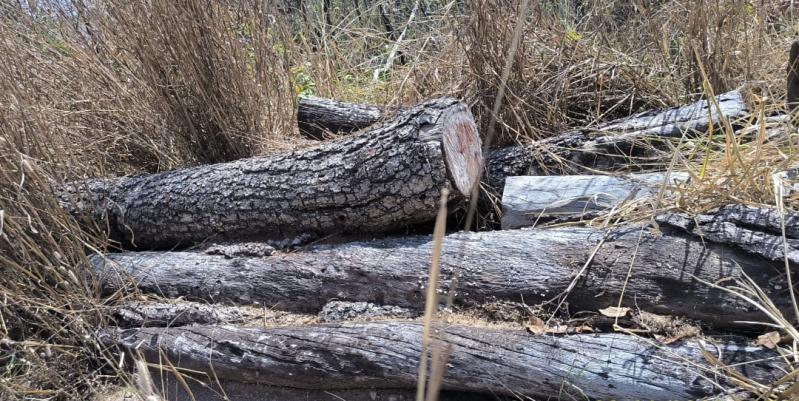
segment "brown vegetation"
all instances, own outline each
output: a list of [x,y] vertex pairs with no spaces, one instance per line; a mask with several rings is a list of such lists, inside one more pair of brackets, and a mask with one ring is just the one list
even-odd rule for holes
[[[479,124],[487,125],[517,16],[518,0],[427,2],[399,45],[402,58],[372,83],[373,70],[382,66],[397,37],[385,31],[382,18],[392,17],[391,25],[404,26],[409,10],[390,10],[377,2],[354,9],[301,2],[162,0],[146,1],[6,2],[0,6],[0,296],[0,398],[79,399],[104,378],[119,376],[117,356],[105,354],[91,334],[107,319],[99,306],[112,301],[99,298],[86,274],[86,251],[108,247],[107,239],[81,227],[60,208],[51,187],[79,179],[162,171],[186,165],[215,162],[303,145],[295,126],[294,98],[301,92],[382,105],[403,105],[446,93],[469,101]],[[757,122],[795,100],[795,92],[785,86],[785,75],[796,10],[783,8],[780,1],[747,2],[663,0],[657,1],[538,1],[527,19],[522,42],[513,62],[505,100],[497,117],[502,143],[524,142],[654,107],[675,105],[735,88],[745,88]],[[697,158],[675,159],[674,164],[690,169],[698,179],[671,207],[700,212],[726,202],[769,204],[775,198],[771,174],[796,162],[795,142],[790,135],[765,143],[765,125],[748,138],[735,137],[730,130],[674,145]],[[799,340],[788,319],[777,315],[774,323]],[[747,383],[747,388],[769,394],[768,385]]]

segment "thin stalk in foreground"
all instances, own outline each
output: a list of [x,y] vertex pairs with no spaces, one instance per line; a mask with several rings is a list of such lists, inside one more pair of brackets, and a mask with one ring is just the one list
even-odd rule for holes
[[[519,18],[516,24],[511,42],[500,79],[500,86],[493,106],[488,128],[488,132],[483,143],[483,155],[487,155],[495,135],[497,116],[504,98],[511,67],[512,67],[521,37],[530,3],[530,0],[523,0],[519,10]],[[469,207],[465,223],[465,231],[470,231],[476,211],[478,196],[479,198],[480,185],[485,167],[484,165],[480,170],[477,182],[471,191]]]
[[433,235],[434,241],[432,252],[432,258],[427,290],[421,353],[417,386],[416,401],[424,401],[427,372],[427,367],[428,351],[430,343],[430,336],[438,302],[437,292],[440,268],[440,261],[443,239],[446,226],[447,208],[446,204],[450,190],[444,188],[441,192],[440,204]]

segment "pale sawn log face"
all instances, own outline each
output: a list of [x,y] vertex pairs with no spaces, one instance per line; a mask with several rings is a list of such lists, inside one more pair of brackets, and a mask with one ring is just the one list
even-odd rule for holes
[[467,107],[455,99],[443,98],[426,102],[400,113],[393,119],[367,132],[307,149],[149,175],[72,185],[62,190],[63,205],[75,215],[92,218],[102,227],[108,224],[115,238],[141,248],[164,248],[192,244],[203,240],[279,239],[300,235],[322,235],[350,231],[383,232],[434,219],[438,209],[441,189],[451,189],[450,200],[457,202],[464,199],[475,185],[482,160],[479,137]]
[[[424,308],[432,244],[430,235],[307,247],[300,252],[262,257],[227,257],[196,252],[140,252],[91,256],[105,292],[112,292],[132,282],[145,292],[202,301],[265,305],[280,310],[316,313],[330,300],[377,303],[419,310]],[[572,313],[585,310],[592,311],[618,304],[621,291],[625,288],[622,306],[702,320],[709,325],[730,330],[751,330],[750,326],[736,324],[735,321],[762,321],[766,319],[757,309],[735,296],[699,281],[715,282],[724,278],[742,278],[742,269],[760,285],[784,311],[790,311],[790,306],[774,278],[781,271],[778,265],[732,247],[703,242],[699,237],[678,233],[655,234],[649,227],[633,227],[614,231],[596,253],[589,267],[568,296],[566,309]],[[497,300],[507,300],[534,305],[554,299],[567,288],[601,240],[604,232],[584,227],[541,230],[516,230],[452,234],[445,237],[441,264],[441,289],[445,293],[455,285],[455,305],[469,307]]]
[[[699,343],[686,340],[677,345],[653,346],[650,340],[622,334],[595,334],[558,337],[533,335],[522,330],[499,329],[453,325],[438,326],[438,338],[453,346],[443,384],[444,389],[489,393],[552,396],[583,393],[590,398],[627,399],[694,399],[721,392],[701,376],[717,377],[711,372],[701,370],[712,368],[701,354]],[[99,336],[108,344],[118,344],[128,350],[136,349],[155,362],[159,361],[159,349],[177,366],[216,375],[221,379],[301,388],[344,389],[367,388],[415,388],[421,342],[422,324],[409,322],[380,322],[273,328],[240,328],[232,326],[200,326],[177,328],[143,328],[120,331],[107,330]],[[719,342],[708,344],[705,349],[727,364],[749,362],[737,368],[748,377],[768,383],[780,375],[775,353],[761,348]]]
[[656,173],[630,174],[619,176],[597,175],[539,176],[512,176],[506,178],[502,199],[503,216],[501,221],[503,229],[527,227],[555,218],[579,220],[582,216],[607,212],[637,200],[652,197],[664,190],[664,195],[676,185],[686,183],[691,176],[686,172],[657,172]]

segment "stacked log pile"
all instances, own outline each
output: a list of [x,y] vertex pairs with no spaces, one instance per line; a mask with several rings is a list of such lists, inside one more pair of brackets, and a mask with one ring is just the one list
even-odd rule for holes
[[[433,346],[446,354],[441,399],[510,399],[517,396],[641,399],[693,399],[721,394],[736,384],[724,378],[737,374],[765,384],[781,377],[783,365],[774,351],[753,345],[749,336],[761,329],[746,322],[768,320],[764,310],[710,283],[752,280],[786,317],[794,310],[780,278],[785,262],[799,263],[797,226],[787,229],[788,241],[776,249],[783,217],[768,209],[732,205],[697,217],[678,214],[662,215],[645,224],[624,224],[608,229],[578,227],[534,228],[541,218],[576,220],[666,191],[691,177],[680,172],[612,177],[570,176],[506,177],[540,172],[534,159],[543,154],[587,165],[545,172],[568,173],[617,168],[634,158],[647,157],[637,147],[675,137],[725,126],[746,112],[738,92],[683,107],[643,114],[536,143],[534,150],[518,147],[496,150],[483,157],[480,139],[467,106],[451,98],[436,99],[396,111],[312,98],[301,101],[299,118],[302,131],[313,138],[348,133],[309,149],[153,175],[76,183],[60,189],[64,207],[85,223],[108,227],[110,235],[131,251],[91,255],[92,271],[105,294],[136,287],[142,294],[204,303],[126,304],[115,310],[116,325],[97,333],[103,342],[136,357],[192,373],[204,386],[165,374],[155,375],[170,396],[186,399],[252,399],[254,392],[269,399],[414,399],[424,334],[423,323],[413,319],[425,309],[434,238],[403,233],[408,226],[435,220],[442,189],[451,208],[458,209],[474,188],[486,166],[485,185],[505,185],[503,231],[451,232],[443,238],[438,301],[456,311],[479,311],[497,303],[522,308],[527,330],[518,322],[461,321],[437,325]],[[664,341],[660,337],[607,331],[636,325],[628,313],[678,316],[703,330],[734,335]],[[237,305],[278,313],[325,315],[327,323],[282,325],[270,315],[238,311]],[[572,318],[610,308],[620,311],[602,325]],[[368,319],[346,320],[368,310]]]

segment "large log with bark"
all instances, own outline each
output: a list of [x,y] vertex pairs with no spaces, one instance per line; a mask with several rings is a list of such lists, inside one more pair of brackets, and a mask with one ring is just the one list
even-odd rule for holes
[[[456,291],[455,305],[471,306],[502,299],[536,305],[556,299],[577,279],[577,284],[567,297],[570,312],[616,306],[623,291],[622,305],[657,313],[700,319],[718,327],[748,329],[736,321],[761,321],[766,319],[756,308],[737,297],[701,282],[717,282],[723,278],[742,279],[744,272],[758,283],[782,310],[790,311],[790,304],[779,282],[772,280],[781,270],[779,262],[770,262],[733,247],[703,242],[701,238],[679,232],[671,232],[664,226],[664,234],[654,232],[648,227],[620,228],[608,233],[590,228],[519,230],[453,234],[445,237],[441,265],[441,292]],[[112,292],[133,284],[145,292],[202,301],[248,304],[256,303],[282,310],[316,313],[330,300],[369,302],[419,310],[424,309],[432,245],[430,235],[307,247],[299,252],[261,257],[231,257],[200,252],[134,252],[92,256],[91,261],[105,291]],[[587,262],[589,266],[578,280],[578,273]]]
[[505,181],[502,200],[503,215],[501,220],[503,229],[508,229],[532,226],[539,222],[554,218],[563,219],[579,219],[585,216],[593,216],[598,213],[607,212],[633,201],[649,198],[662,191],[666,193],[677,184],[684,183],[690,178],[689,173],[679,172],[652,173],[617,176],[594,175],[544,176],[520,176],[508,177]]
[[[774,352],[727,341],[702,343],[692,341],[660,346],[642,338],[620,334],[575,335],[562,337],[536,336],[522,330],[447,325],[439,327],[433,347],[452,347],[442,385],[443,389],[485,393],[561,397],[566,393],[594,399],[694,399],[721,392],[707,377],[726,385],[722,368],[706,359],[705,352],[748,378],[769,383],[781,375],[779,358]],[[220,379],[307,389],[415,388],[422,338],[422,324],[410,322],[382,322],[274,328],[242,328],[231,326],[200,326],[176,328],[144,328],[119,331],[107,330],[99,335],[106,344],[116,344],[135,353],[141,352],[150,362],[163,362],[165,357],[177,367],[206,373]]]
[[426,102],[400,113],[394,118],[360,135],[348,137],[313,148],[179,170],[158,174],[74,184],[61,189],[62,205],[74,215],[110,229],[112,237],[126,244],[146,248],[161,248],[187,245],[209,239],[275,238],[282,239],[292,235],[327,234],[350,231],[386,231],[435,218],[442,188],[451,188],[451,200],[458,201],[467,196],[476,184],[482,164],[481,143],[471,114],[464,104],[450,97]]
[[[732,91],[717,96],[714,101],[701,100],[684,106],[648,111],[631,116],[599,124],[593,127],[571,131],[538,141],[529,146],[512,146],[494,150],[486,155],[486,183],[494,188],[501,189],[504,185],[504,178],[509,176],[578,174],[598,170],[612,170],[623,167],[627,170],[639,171],[661,167],[671,159],[671,152],[663,149],[663,141],[680,137],[684,134],[692,136],[706,132],[711,126],[720,128],[723,123],[722,117],[732,122],[749,114],[740,91]],[[372,125],[391,113],[376,106],[349,103],[313,97],[301,98],[297,117],[301,132],[313,137],[321,137],[324,132],[343,134],[355,131]]]
[[684,106],[663,110],[649,111],[625,118],[597,125],[596,127],[577,130],[558,135],[538,141],[529,146],[513,146],[495,150],[486,156],[486,183],[497,190],[503,188],[506,176],[583,174],[593,171],[611,171],[621,169],[628,171],[641,171],[666,167],[673,155],[667,141],[685,136],[695,136],[715,127],[719,128],[725,123],[724,119],[731,122],[746,116],[748,112],[740,92],[733,91],[715,97],[715,103],[703,100]]
[[304,136],[316,139],[322,139],[332,136],[351,133],[368,127],[378,122],[386,113],[384,108],[372,105],[350,103],[312,96],[300,96],[297,114],[297,120],[300,132]]

